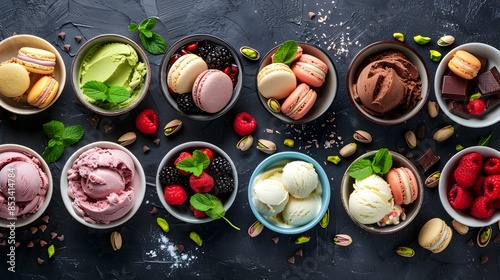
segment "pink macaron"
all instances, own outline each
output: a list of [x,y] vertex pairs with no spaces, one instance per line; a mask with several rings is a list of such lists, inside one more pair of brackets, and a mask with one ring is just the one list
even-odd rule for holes
[[393,195],[395,204],[403,204],[407,205],[415,201],[418,195],[418,184],[415,176],[411,170],[405,167],[400,167],[398,168],[392,168],[386,175],[386,180],[390,187]]
[[216,69],[210,69],[202,72],[195,80],[192,90],[192,94],[195,105],[205,112],[212,113],[216,113],[222,110],[229,102],[233,93],[233,87],[231,79],[228,75],[221,71]]
[[312,89],[305,83],[300,83],[297,87],[285,100],[281,107],[281,111],[289,117],[295,120],[298,120],[305,116],[313,106],[316,100],[317,96],[316,92]]
[[305,83],[312,87],[320,87],[325,82],[326,76],[328,72],[328,66],[322,61],[314,56],[306,54],[300,56],[298,61],[293,64],[291,68],[299,82]]

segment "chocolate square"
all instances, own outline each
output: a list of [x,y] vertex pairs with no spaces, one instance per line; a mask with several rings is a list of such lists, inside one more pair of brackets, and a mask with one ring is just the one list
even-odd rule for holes
[[470,114],[467,109],[465,104],[462,102],[450,100],[448,100],[447,103],[447,109],[453,114],[463,118],[468,119],[470,118]]
[[486,109],[489,109],[499,104],[500,104],[500,95],[496,96],[491,96],[485,100]]
[[477,84],[480,91],[484,96],[495,95],[496,95],[500,94],[500,74],[497,68],[495,66],[488,71],[481,74],[477,76]]
[[443,76],[441,91],[441,96],[446,99],[450,99],[454,100],[463,101],[467,100],[468,86],[468,82],[467,80],[457,76]]
[[481,65],[481,66],[478,72],[480,74],[485,72],[487,68],[486,68],[488,63],[488,59],[487,58],[475,55],[476,58],[480,61]]
[[441,159],[440,158],[431,148],[428,148],[417,160],[418,163],[424,174],[426,172]]

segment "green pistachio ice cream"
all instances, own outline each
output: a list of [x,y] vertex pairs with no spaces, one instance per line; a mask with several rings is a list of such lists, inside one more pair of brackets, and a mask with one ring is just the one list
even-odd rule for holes
[[86,82],[93,80],[103,82],[111,86],[120,86],[131,92],[131,97],[123,102],[115,103],[103,102],[99,100],[95,100],[84,94],[86,100],[95,105],[108,110],[115,110],[123,108],[134,102],[138,97],[144,85],[144,81],[146,73],[146,65],[140,61],[137,53],[133,47],[125,43],[110,43],[95,47],[88,52],[84,59],[80,69],[80,88],[82,89]]

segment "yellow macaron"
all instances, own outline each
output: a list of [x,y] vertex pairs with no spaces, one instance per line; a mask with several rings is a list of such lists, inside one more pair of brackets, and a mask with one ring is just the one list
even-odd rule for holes
[[448,62],[448,66],[451,71],[460,77],[468,80],[472,79],[476,77],[481,67],[481,63],[478,58],[466,51],[458,50],[453,55],[452,59]]
[[31,105],[40,108],[44,108],[50,104],[57,94],[59,86],[59,82],[52,77],[48,76],[43,76],[35,83],[29,92],[27,96],[27,102]]
[[172,65],[169,70],[167,76],[167,83],[171,90],[177,93],[182,94],[186,93],[191,92],[195,81],[200,74],[206,70],[208,70],[208,67],[205,61],[200,57],[194,54],[186,54],[177,59]]
[[24,47],[19,49],[16,62],[24,66],[26,70],[33,73],[44,74],[52,74],[54,71],[56,63],[56,57],[54,53],[49,51],[37,48],[28,47]]
[[297,81],[294,73],[287,64],[280,63],[271,63],[260,70],[257,76],[257,84],[258,90],[263,97],[268,98],[282,99],[287,97],[294,91],[297,86]]
[[434,253],[438,253],[443,251],[449,244],[452,238],[453,232],[449,226],[440,218],[432,218],[422,227],[419,233],[418,238],[418,243],[425,249],[429,250]]
[[18,97],[24,94],[28,90],[30,83],[30,79],[29,72],[22,66],[16,63],[12,62],[2,63],[0,66],[0,94],[4,96],[13,98]]

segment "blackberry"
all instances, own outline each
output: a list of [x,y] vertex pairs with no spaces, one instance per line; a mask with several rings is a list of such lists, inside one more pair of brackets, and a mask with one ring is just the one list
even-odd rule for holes
[[188,93],[184,93],[186,94],[177,94],[176,100],[178,107],[182,112],[191,114],[200,113],[201,111],[195,104],[193,100],[192,94]]
[[160,170],[159,177],[160,183],[164,186],[165,186],[173,184],[177,184],[181,183],[181,177],[183,177],[178,170],[178,169],[172,166],[165,166]]
[[197,52],[198,55],[204,59],[207,64],[209,69],[217,69],[223,71],[226,66],[230,66],[233,60],[233,57],[228,49],[225,47],[217,45],[208,41],[202,41],[199,45]]
[[228,160],[224,158],[219,156],[220,157],[215,157],[212,162],[210,169],[210,172],[214,178],[219,177],[223,175],[231,175],[232,169],[232,168]]
[[214,187],[212,191],[213,191],[214,196],[221,198],[223,198],[231,193],[234,189],[234,180],[231,176],[225,175],[224,175],[214,178],[215,182]]

